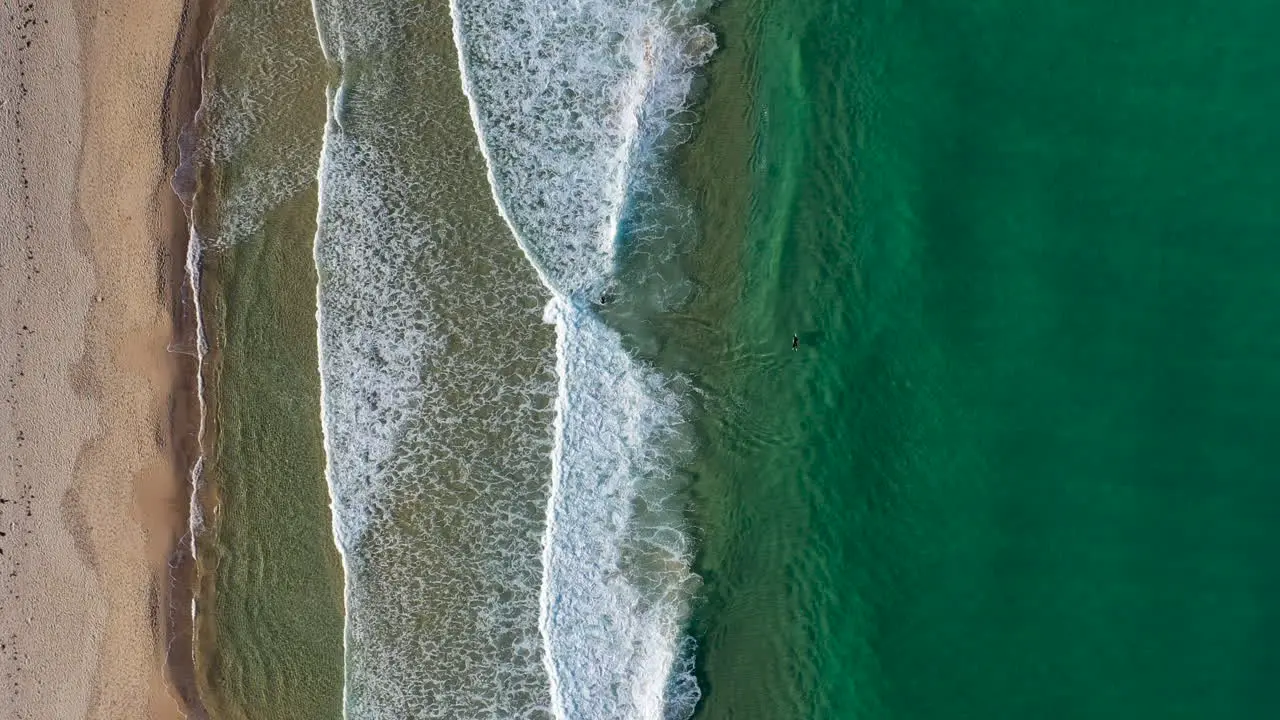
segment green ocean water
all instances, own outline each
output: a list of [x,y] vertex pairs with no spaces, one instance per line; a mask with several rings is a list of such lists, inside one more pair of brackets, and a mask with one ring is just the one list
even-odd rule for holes
[[207,361],[208,436],[204,469],[206,516],[199,542],[203,588],[198,610],[197,663],[202,700],[210,716],[217,719],[312,720],[341,717],[343,692],[343,577],[332,529],[325,477],[316,338],[316,272],[312,254],[317,206],[315,169],[320,153],[326,67],[318,48],[310,8],[306,3],[252,0],[224,5],[207,46],[200,158],[206,174],[197,200],[205,332],[215,352]]
[[1052,3],[730,1],[712,14],[722,45],[711,65],[698,135],[683,155],[684,178],[697,197],[705,240],[687,262],[700,290],[690,308],[664,321],[668,363],[694,376],[701,400],[695,507],[704,598],[696,617],[702,718],[1252,718],[1276,716],[1280,585],[1276,425],[1280,418],[1280,211],[1280,45],[1272,40],[1280,9],[1262,2]]

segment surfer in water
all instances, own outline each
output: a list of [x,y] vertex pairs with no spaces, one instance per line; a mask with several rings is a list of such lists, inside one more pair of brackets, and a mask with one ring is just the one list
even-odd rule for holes
[[800,342],[798,335],[794,334],[793,335],[792,347],[793,351],[798,351]]

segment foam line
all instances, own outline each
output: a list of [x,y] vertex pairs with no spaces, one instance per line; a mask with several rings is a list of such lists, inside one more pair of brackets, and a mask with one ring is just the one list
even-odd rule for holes
[[[317,331],[317,350],[323,447],[325,456],[325,479],[330,501],[334,541],[339,555],[343,573],[343,653],[345,658],[349,652],[350,616],[349,612],[351,576],[349,562],[341,533],[333,469],[330,420],[325,409],[329,407],[325,368],[326,364],[325,349],[321,334]],[[325,182],[328,146],[333,118],[333,97],[326,97],[326,120],[317,171],[317,230],[313,244],[313,259],[319,268],[318,252],[321,239],[321,219],[324,215]],[[316,318],[317,328],[323,327],[325,320],[321,287],[318,282],[316,292]],[[348,683],[344,666],[343,707],[343,719],[349,718]],[[316,12],[318,35],[320,26],[317,6],[313,1],[313,12]],[[321,34],[321,43],[323,48],[323,38]]]
[[[535,2],[499,4],[453,0],[450,5],[462,81],[495,201],[520,246],[552,294],[545,318],[556,326],[558,387],[551,480],[544,537],[540,619],[553,715],[558,718],[638,718],[688,717],[699,694],[684,656],[687,645],[682,636],[692,575],[678,507],[673,506],[672,451],[681,425],[679,397],[657,372],[631,359],[618,335],[592,310],[590,302],[614,282],[619,224],[627,198],[645,179],[645,155],[684,104],[694,68],[714,47],[705,28],[689,23],[689,15],[649,3],[603,2],[562,10]],[[545,41],[558,22],[564,34],[554,42]],[[534,58],[549,56],[541,67]]]

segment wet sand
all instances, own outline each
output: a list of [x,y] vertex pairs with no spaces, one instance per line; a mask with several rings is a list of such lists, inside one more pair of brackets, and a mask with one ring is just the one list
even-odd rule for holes
[[84,3],[7,2],[0,18],[0,162],[18,171],[0,173],[0,374],[4,384],[0,418],[0,589],[0,718],[182,718],[178,695],[166,679],[172,591],[171,555],[185,529],[187,500],[182,451],[186,441],[183,354],[172,352],[177,272],[182,267],[172,239],[184,233],[168,182],[161,111],[183,5],[175,0]]

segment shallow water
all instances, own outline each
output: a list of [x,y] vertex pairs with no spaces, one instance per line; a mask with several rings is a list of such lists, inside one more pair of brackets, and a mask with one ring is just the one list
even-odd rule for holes
[[330,524],[325,482],[315,338],[315,273],[311,250],[316,209],[315,164],[319,154],[325,72],[306,4],[252,0],[230,4],[219,19],[208,47],[199,160],[208,169],[197,202],[204,328],[213,350],[207,400],[214,439],[203,467],[208,510],[198,525],[204,596],[198,609],[198,658],[202,695],[211,714],[220,718],[337,718],[342,710],[342,576]]

